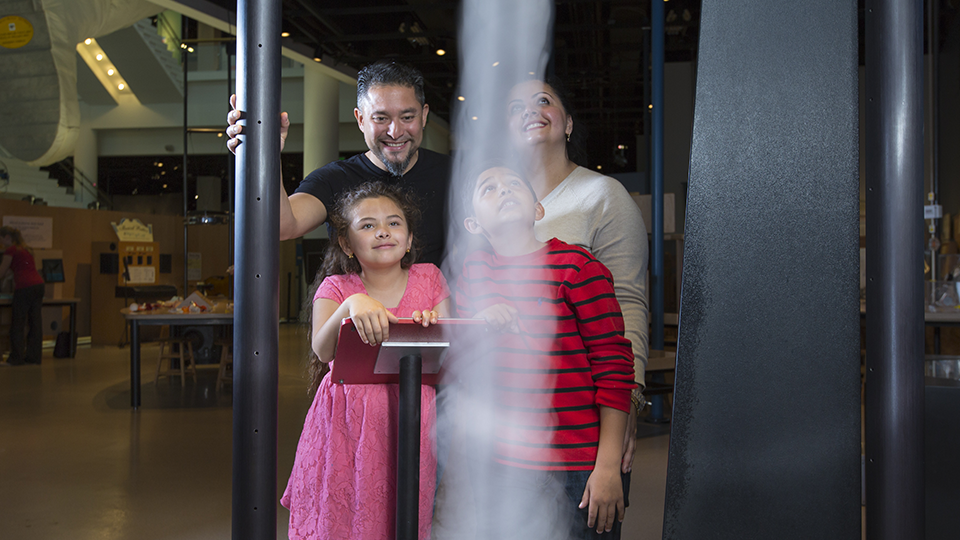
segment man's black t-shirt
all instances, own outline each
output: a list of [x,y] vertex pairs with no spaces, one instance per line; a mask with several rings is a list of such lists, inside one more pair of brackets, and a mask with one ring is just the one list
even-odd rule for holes
[[368,181],[380,181],[397,186],[416,197],[422,214],[420,225],[414,233],[422,248],[418,262],[432,263],[440,267],[445,245],[447,195],[452,161],[448,156],[420,148],[416,164],[400,178],[378,168],[362,153],[345,160],[332,162],[310,173],[296,189],[296,193],[308,193],[323,202],[328,214],[334,210],[337,201],[342,194]]

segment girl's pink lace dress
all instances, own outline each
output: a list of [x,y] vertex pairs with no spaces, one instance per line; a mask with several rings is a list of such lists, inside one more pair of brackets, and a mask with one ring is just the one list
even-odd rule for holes
[[[329,372],[322,380],[312,405],[306,416],[291,475],[281,501],[290,511],[289,538],[332,539],[386,539],[395,537],[398,385],[343,385],[332,383]],[[429,540],[436,478],[435,433],[435,389],[424,384],[422,391],[419,523],[420,540]],[[417,264],[410,268],[407,286],[399,305],[389,310],[399,317],[410,317],[414,310],[432,309],[450,294],[441,272],[432,264]],[[339,303],[351,295],[366,292],[358,275],[337,275],[326,278],[314,298],[329,298]]]

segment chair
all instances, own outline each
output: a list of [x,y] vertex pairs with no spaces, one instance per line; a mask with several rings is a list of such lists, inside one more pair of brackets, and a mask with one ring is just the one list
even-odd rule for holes
[[232,384],[233,363],[232,350],[233,341],[232,338],[218,338],[214,343],[221,346],[221,353],[219,365],[219,372],[217,382],[217,391],[221,390],[224,383]]
[[[184,384],[186,374],[191,374],[196,384],[196,368],[192,341],[184,337],[161,336],[158,341],[160,344],[155,383],[158,383],[161,376],[179,376],[182,384]],[[161,369],[164,360],[168,360],[168,366],[166,370]],[[174,367],[174,360],[178,360],[178,365]],[[164,327],[164,331],[168,332],[168,327]],[[177,346],[175,351],[173,345]]]

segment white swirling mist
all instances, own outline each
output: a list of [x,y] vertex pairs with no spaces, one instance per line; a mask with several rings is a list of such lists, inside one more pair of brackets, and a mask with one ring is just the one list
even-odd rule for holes
[[[467,233],[463,224],[464,189],[472,189],[479,166],[493,158],[509,158],[514,154],[504,130],[507,111],[507,97],[514,84],[524,80],[545,75],[552,41],[553,3],[548,0],[463,0],[460,27],[460,77],[459,94],[465,98],[455,106],[452,121],[454,156],[450,203],[449,274],[457,275],[464,256],[480,239]],[[450,417],[438,420],[454,427],[437,435],[449,437],[450,450],[437,498],[433,537],[442,539],[475,538],[479,500],[487,496],[494,487],[487,480],[497,432],[495,425],[511,422],[510,415],[496,405],[494,352],[491,348],[495,338],[472,341],[470,355],[448,365],[448,381],[460,381],[455,397],[438,408],[438,413]],[[542,501],[542,506],[515,518],[524,520],[514,530],[537,530],[536,538],[553,539],[565,537],[566,531],[556,516],[556,504],[563,499],[562,486],[544,486],[534,501]],[[504,507],[511,508],[510,496],[523,497],[515,507],[529,507],[531,496],[502,490],[494,494]],[[532,409],[550,408],[550,395],[539,394],[523,405]],[[549,444],[552,432],[543,430],[543,441],[527,441],[528,444]],[[498,520],[510,519],[507,515],[483,516]],[[549,386],[549,381],[543,381],[541,388]],[[512,524],[501,523],[509,531]]]

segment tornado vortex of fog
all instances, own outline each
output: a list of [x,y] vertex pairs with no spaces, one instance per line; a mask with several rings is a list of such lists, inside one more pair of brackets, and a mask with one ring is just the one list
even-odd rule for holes
[[[463,0],[460,27],[460,86],[458,94],[466,99],[455,104],[452,121],[455,152],[448,214],[450,218],[447,252],[451,261],[450,273],[457,276],[465,251],[478,240],[465,232],[463,224],[463,190],[474,186],[469,174],[491,158],[509,158],[515,154],[506,135],[507,97],[513,85],[527,79],[544,77],[552,43],[553,3],[547,0]],[[523,413],[511,413],[498,406],[494,385],[496,353],[483,346],[493,346],[492,339],[471,342],[469,357],[459,355],[447,366],[449,379],[461,381],[451,406],[438,408],[438,414],[449,414],[453,433],[438,433],[451,439],[451,449],[436,503],[435,538],[475,538],[476,502],[489,488],[484,470],[496,451],[497,425],[524,423]],[[552,494],[550,486],[544,486],[536,501],[543,501],[542,507],[522,517],[526,529],[534,522],[544,539],[564,538],[567,531],[557,523],[555,506],[563,499],[562,486],[557,486]],[[512,403],[510,410],[551,409],[550,394],[532,396],[530,403]],[[553,432],[543,429],[543,441],[525,441],[531,445],[548,445]],[[552,332],[553,322],[538,325],[537,332]],[[511,493],[502,491],[494,495],[509,504]],[[549,381],[543,381],[539,388],[552,386]],[[502,521],[508,516],[489,516]]]

